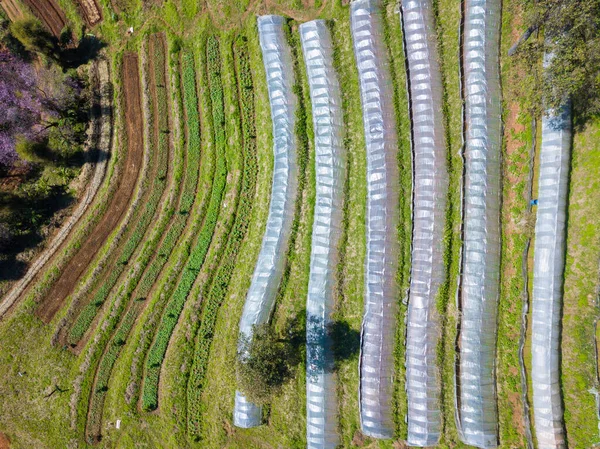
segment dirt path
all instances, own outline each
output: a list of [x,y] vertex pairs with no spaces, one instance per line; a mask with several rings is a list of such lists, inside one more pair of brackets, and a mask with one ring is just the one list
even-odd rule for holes
[[0,320],[5,313],[16,301],[44,267],[59,250],[93,201],[104,179],[111,149],[112,131],[112,90],[110,84],[110,75],[108,62],[104,60],[99,60],[90,68],[90,75],[96,95],[95,103],[98,105],[92,109],[92,122],[90,126],[90,132],[86,146],[86,153],[97,152],[96,160],[90,161],[96,165],[88,170],[94,170],[86,190],[83,195],[78,206],[56,234],[47,249],[32,263],[24,277],[19,280],[0,302]]
[[63,270],[61,275],[46,296],[40,299],[40,303],[35,314],[46,323],[50,322],[56,313],[62,306],[66,297],[72,292],[82,274],[126,212],[135,189],[143,157],[143,137],[140,132],[143,128],[139,66],[137,53],[126,53],[123,60],[123,71],[125,114],[127,150],[124,172],[105,214],[91,232],[88,238]]
[[31,9],[35,16],[39,18],[56,37],[59,37],[62,30],[65,26],[67,22],[66,17],[64,13],[57,4],[55,0],[23,0],[24,3]]
[[89,26],[93,26],[97,24],[102,21],[102,14],[96,0],[76,0],[79,5],[83,16],[86,22]]

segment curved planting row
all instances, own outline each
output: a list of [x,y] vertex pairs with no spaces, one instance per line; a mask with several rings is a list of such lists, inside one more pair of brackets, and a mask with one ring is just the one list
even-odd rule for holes
[[253,82],[249,64],[247,44],[243,38],[239,38],[234,45],[234,50],[241,114],[243,166],[242,183],[235,218],[225,250],[220,259],[221,263],[215,275],[208,293],[204,298],[204,305],[200,319],[200,327],[197,335],[192,368],[187,386],[187,403],[188,433],[193,437],[200,437],[202,428],[202,394],[213,335],[219,309],[227,293],[231,278],[234,271],[239,249],[246,234],[256,188],[256,136]]
[[[208,203],[214,170],[214,153],[210,151],[201,152],[201,131],[194,55],[186,50],[181,57],[181,78],[183,94],[183,122],[186,126],[186,167],[182,193],[179,206],[175,213],[174,224],[165,236],[163,245],[141,280],[135,298],[146,298],[151,312],[144,322],[130,370],[130,380],[127,388],[126,397],[129,404],[137,404],[146,356],[153,342],[165,305],[183,273],[180,269],[185,263],[190,253],[191,243],[201,227]],[[165,267],[170,254],[174,260]],[[176,77],[176,86],[179,87],[179,78]],[[150,296],[152,288],[155,292]]]
[[542,116],[542,129],[540,153],[540,168],[538,184],[538,205],[535,231],[532,306],[532,361],[531,378],[533,390],[533,409],[535,421],[535,435],[539,449],[564,449],[567,445],[563,419],[563,409],[560,379],[560,351],[561,313],[563,290],[563,276],[565,265],[565,253],[567,202],[569,183],[571,133],[571,120],[570,105],[566,105],[561,111],[549,110]]
[[[86,433],[88,439],[93,440],[100,437],[102,410],[112,369],[135,321],[145,303],[145,296],[138,296],[144,293],[138,284],[140,278],[145,279],[150,275],[149,270],[158,259],[164,262],[165,258],[158,256],[159,252],[170,251],[185,224],[185,217],[175,235],[170,235],[177,224],[177,219],[181,214],[176,215],[174,207],[181,198],[180,184],[177,178],[181,176],[183,162],[183,158],[176,157],[174,161],[175,174],[171,173],[170,179],[176,178],[170,184],[171,197],[162,207],[157,224],[137,260],[135,266],[144,268],[136,270],[120,289],[117,296],[120,306],[112,319],[112,324],[107,334],[112,336],[102,355],[95,374],[95,378],[91,385]],[[150,144],[161,153],[168,154],[170,145],[169,132],[173,125],[170,120],[169,95],[166,67],[166,51],[164,39],[161,35],[150,36],[147,58],[150,62],[148,79],[150,88],[149,100],[152,120],[148,127]],[[115,332],[115,326],[124,312],[125,314]],[[191,175],[198,172],[191,170]]]
[[25,275],[2,299],[0,303],[0,319],[4,315],[58,250],[88,209],[95,197],[105,176],[112,145],[112,97],[113,93],[110,78],[109,63],[103,59],[93,63],[90,67],[90,78],[95,93],[94,104],[91,110],[91,130],[86,145],[85,153],[89,155],[96,153],[96,160],[91,160],[87,163],[92,166],[93,173],[86,191],[74,212],[66,221],[46,250],[36,259]]
[[446,224],[446,203],[448,192],[448,173],[446,165],[447,156],[443,112],[443,90],[438,58],[433,6],[430,0],[403,0],[402,5],[402,16],[408,66],[411,110],[414,163],[412,259],[407,321],[406,366],[408,405],[408,443],[417,446],[431,446],[436,444],[441,434],[440,393],[440,375],[437,360],[438,339],[441,331],[436,305],[438,293],[445,277],[444,250],[444,232]]
[[[88,330],[102,306],[123,274],[130,270],[130,263],[138,247],[144,240],[156,219],[156,215],[159,210],[159,205],[163,199],[167,183],[167,176],[169,169],[169,146],[168,105],[165,94],[164,53],[164,47],[161,55],[155,55],[152,50],[149,59],[149,75],[145,80],[149,86],[145,94],[148,100],[149,114],[147,118],[149,127],[149,134],[147,138],[150,172],[144,177],[140,190],[144,192],[139,202],[134,205],[135,210],[131,220],[125,226],[123,240],[113,245],[114,255],[108,254],[109,259],[104,271],[98,275],[98,288],[89,301],[81,310],[74,321],[68,332],[67,339],[68,344],[75,346]],[[160,93],[164,97],[162,102],[158,102],[156,97]],[[161,80],[156,80],[157,73],[162,73]],[[150,49],[156,48],[151,42]],[[162,59],[157,61],[156,56]]]
[[127,155],[118,184],[102,217],[90,232],[77,251],[62,270],[60,276],[49,290],[40,300],[36,313],[44,322],[49,323],[63,305],[64,301],[71,293],[84,273],[88,269],[96,254],[103,246],[114,230],[127,214],[131,200],[134,196],[141,168],[143,164],[144,150],[143,139],[140,131],[143,127],[143,120],[138,63],[138,56],[128,52],[123,59],[123,80],[125,96],[124,115],[126,129]]
[[[284,31],[284,19],[279,16],[263,16],[258,18],[258,28],[267,80],[273,130],[273,141],[274,165],[269,213],[261,248],[247,295],[239,328],[241,336],[247,337],[251,336],[253,326],[267,322],[272,311],[283,275],[286,262],[285,254],[290,238],[294,216],[297,187],[296,139],[294,133],[294,123],[297,100],[292,89],[294,84],[292,56]],[[260,425],[262,415],[261,408],[249,402],[241,392],[236,392],[234,416],[234,425],[247,428]],[[250,76],[248,63],[239,66],[241,78]],[[241,97],[243,110],[246,101]],[[244,120],[242,129],[248,128]],[[254,129],[253,121],[250,126]]]
[[481,448],[496,447],[498,420],[495,383],[495,356],[500,264],[500,159],[502,144],[501,98],[499,68],[500,0],[466,0],[465,7],[464,43],[463,56],[465,104],[465,157],[463,247],[463,259],[460,302],[462,311],[459,342],[459,414],[464,442]]
[[306,377],[307,443],[309,448],[334,448],[338,445],[336,388],[333,372],[333,358],[332,343],[329,332],[338,260],[338,244],[342,219],[343,188],[345,171],[345,156],[343,150],[343,126],[340,87],[333,64],[333,48],[330,33],[324,20],[317,20],[302,24],[299,28],[311,95],[316,157],[316,198],[311,248],[310,272],[306,308],[306,336],[307,354]]
[[391,438],[394,433],[393,405],[394,345],[396,334],[398,285],[396,280],[399,254],[397,231],[399,214],[398,171],[398,148],[393,98],[393,88],[390,77],[387,50],[384,44],[381,3],[377,0],[361,0],[352,2],[350,10],[351,27],[356,61],[358,69],[367,157],[367,247],[364,278],[365,288],[364,301],[365,305],[361,335],[360,376],[360,417],[362,433],[379,438]]
[[154,410],[158,405],[158,389],[160,372],[169,342],[189,293],[203,264],[210,245],[217,220],[226,183],[227,171],[225,158],[226,146],[225,121],[223,91],[221,79],[221,60],[219,43],[215,36],[210,36],[207,41],[207,68],[212,110],[212,117],[216,163],[213,183],[210,200],[203,224],[189,258],[183,269],[181,278],[163,313],[156,335],[145,364],[145,372],[143,384],[142,405],[143,410]]

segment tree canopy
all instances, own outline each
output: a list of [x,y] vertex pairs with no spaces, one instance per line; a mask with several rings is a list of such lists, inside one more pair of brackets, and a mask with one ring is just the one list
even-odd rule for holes
[[539,93],[547,107],[558,107],[568,99],[572,100],[575,115],[581,121],[600,113],[600,0],[527,0],[526,5],[526,19],[530,30],[538,30],[542,33],[537,40],[533,39],[521,45],[518,51],[525,60],[526,67],[530,67],[546,55],[550,55],[542,75],[538,81]]

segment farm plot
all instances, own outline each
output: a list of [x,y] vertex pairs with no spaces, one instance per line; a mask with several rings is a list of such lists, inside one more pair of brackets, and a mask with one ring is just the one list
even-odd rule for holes
[[123,60],[122,74],[124,82],[124,95],[127,144],[128,149],[124,169],[117,188],[104,215],[91,232],[89,236],[63,270],[60,276],[46,295],[40,300],[36,313],[45,323],[50,322],[56,313],[63,305],[65,299],[72,291],[78,280],[90,263],[96,253],[102,246],[126,212],[136,186],[144,152],[143,138],[139,130],[143,128],[143,122],[141,104],[141,92],[138,57],[132,53],[125,53]]
[[23,1],[51,32],[54,36],[59,37],[61,32],[67,23],[65,14],[55,0],[23,0]]
[[86,22],[90,26],[94,26],[102,21],[102,13],[100,8],[96,0],[77,0]]
[[201,228],[186,264],[183,268],[181,277],[163,313],[145,363],[145,368],[141,404],[143,410],[155,410],[158,406],[158,391],[161,367],[173,332],[198,274],[202,267],[209,249],[217,222],[227,180],[227,166],[225,158],[226,150],[226,140],[223,89],[221,78],[221,53],[219,42],[216,37],[211,35],[208,39],[206,48],[207,58],[208,83],[211,101],[213,132],[213,141],[215,148],[215,171],[209,203]]
[[[141,298],[135,295],[142,292],[136,288],[141,276],[148,276],[148,265],[152,266],[156,258],[157,245],[162,244],[159,249],[164,249],[166,238],[165,231],[175,215],[174,206],[180,196],[180,183],[172,181],[169,188],[170,197],[164,204],[151,235],[137,259],[136,266],[146,267],[133,272],[120,288],[115,302],[120,304],[110,316],[108,331],[105,338],[112,337],[104,349],[96,370],[95,380],[91,384],[91,388],[86,429],[87,440],[93,441],[100,437],[102,410],[112,368],[144,303],[145,297]],[[151,121],[148,128],[148,140],[152,142],[151,146],[160,154],[168,155],[171,146],[168,131],[172,128],[166,71],[166,49],[163,35],[151,35],[147,46],[148,74],[147,79],[149,87],[146,97],[149,104]],[[171,180],[181,176],[183,160],[179,151],[179,156],[174,157],[174,175],[171,170]],[[162,185],[155,185],[156,190],[160,193]],[[115,325],[121,320],[115,333]],[[167,236],[172,231],[170,227]]]
[[[219,344],[212,344],[206,370],[202,401],[202,417],[201,440],[207,447],[220,448],[233,438],[240,447],[253,447],[257,437],[275,446],[292,447],[305,439],[305,430],[303,422],[304,408],[297,405],[304,403],[304,366],[302,362],[296,370],[297,378],[285,389],[286,393],[281,397],[276,397],[270,406],[268,424],[249,431],[237,431],[230,437],[221,424],[225,420],[229,425],[234,404],[234,392],[236,388],[235,361],[238,336],[238,325],[261,245],[269,209],[269,192],[272,186],[273,152],[271,127],[257,127],[257,155],[258,159],[257,190],[248,232],[240,250],[226,300],[222,304],[215,326],[214,334],[219,336]],[[283,22],[283,33],[290,46],[292,67],[296,84],[292,87],[297,97],[294,132],[297,142],[298,188],[289,245],[285,255],[287,261],[275,303],[272,325],[284,332],[289,326],[290,320],[301,318],[308,275],[312,215],[314,162],[310,148],[313,142],[307,137],[311,130],[310,112],[305,109],[308,99],[308,87],[305,83],[305,75],[302,65],[298,34],[294,31],[297,24]],[[269,123],[271,118],[268,103],[259,99],[269,97],[255,19],[251,19],[243,28],[248,38],[249,56],[256,100],[255,105],[256,123]]]
[[[168,104],[164,98],[162,104],[157,101],[157,90],[164,97],[165,80],[164,68],[156,69],[154,49],[165,44],[161,39],[153,37],[149,43],[149,57],[144,57],[143,61],[147,65],[144,80],[149,86],[145,91],[145,113],[147,117],[146,138],[148,153],[148,162],[145,166],[139,191],[140,195],[131,205],[127,221],[118,238],[113,241],[109,250],[105,255],[104,268],[91,275],[96,281],[86,288],[86,296],[71,307],[71,314],[76,316],[66,335],[66,342],[72,346],[78,345],[88,330],[119,279],[126,272],[135,253],[156,220],[156,215],[160,204],[164,199],[167,182],[172,176],[172,171],[169,167],[170,163]],[[160,84],[156,82],[156,72],[162,73]],[[163,54],[161,61],[165,59]]]
[[15,21],[23,18],[23,13],[16,2],[13,0],[1,0],[0,5],[6,13],[10,21]]
[[240,248],[247,232],[249,219],[251,215],[256,191],[256,136],[253,82],[249,64],[247,45],[243,38],[238,38],[234,45],[234,53],[241,118],[243,164],[241,185],[235,217],[226,247],[220,258],[220,265],[216,271],[206,295],[203,295],[203,308],[200,317],[200,324],[196,338],[192,367],[187,385],[187,403],[188,433],[193,439],[202,436],[203,419],[202,394],[204,389],[206,373],[218,312],[222,303],[226,297]]

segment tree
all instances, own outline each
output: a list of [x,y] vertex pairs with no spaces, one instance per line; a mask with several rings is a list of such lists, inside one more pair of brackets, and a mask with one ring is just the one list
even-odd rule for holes
[[544,107],[557,108],[568,99],[572,100],[575,115],[581,121],[600,114],[600,0],[527,0],[525,17],[530,29],[543,31],[543,37],[522,43],[517,52],[521,57],[525,67],[529,68],[534,61],[541,61],[544,55],[551,55],[539,80],[537,98],[544,98]]
[[240,389],[249,400],[257,404],[263,404],[267,403],[280,392],[285,383],[290,380],[293,374],[293,368],[298,362],[298,352],[290,339],[281,339],[273,327],[268,324],[253,326],[253,338],[246,337],[242,339],[237,358],[237,374]]
[[41,118],[42,104],[36,89],[36,76],[32,66],[21,59],[14,56],[7,51],[0,49],[0,71],[3,75],[0,79],[0,103],[3,107],[3,112],[0,116],[0,164],[11,165],[18,158],[15,149],[16,137],[20,136],[29,140],[35,140],[37,134],[40,130],[35,128]]

